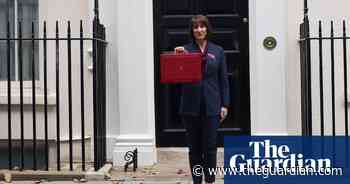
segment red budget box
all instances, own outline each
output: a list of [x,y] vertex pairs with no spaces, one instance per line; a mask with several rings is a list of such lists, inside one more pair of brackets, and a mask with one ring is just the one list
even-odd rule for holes
[[160,55],[160,82],[164,84],[175,83],[191,83],[200,81],[202,78],[202,69],[201,65],[202,63],[202,58],[200,53],[183,53],[179,54],[173,53],[164,53]]

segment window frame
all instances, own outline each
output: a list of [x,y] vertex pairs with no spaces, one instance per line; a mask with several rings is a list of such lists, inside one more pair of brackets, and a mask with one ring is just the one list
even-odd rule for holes
[[[19,87],[19,55],[18,57],[19,49],[19,45],[18,40],[13,40],[12,39],[11,44],[15,46],[11,46],[9,47],[14,49],[13,55],[11,51],[11,56],[15,59],[13,60],[14,66],[14,72],[15,72],[13,81],[12,79],[11,81],[11,85],[15,88]],[[14,38],[18,38],[19,36],[18,30],[19,16],[19,10],[18,12],[19,6],[19,0],[13,0],[14,11],[14,15],[13,22],[14,20],[13,27],[13,31],[14,32],[10,33]],[[38,70],[37,77],[35,80],[36,82],[36,88],[38,84],[41,89],[41,82],[40,84],[41,79],[40,75],[42,68],[40,62],[40,54],[39,56],[40,50],[40,43],[38,43],[36,53],[33,55],[37,56],[34,61],[37,66],[36,69]],[[23,79],[23,88],[31,88],[31,84],[32,78],[27,80]],[[3,80],[1,78],[0,81],[0,88],[3,88],[4,84],[2,83],[7,83],[7,78]],[[34,34],[39,35],[40,33],[39,29],[35,29],[35,30]],[[39,2],[39,0],[37,0],[37,6],[39,12]],[[37,20],[39,20],[39,13],[38,14]],[[10,9],[10,6],[6,8]],[[7,0],[8,3],[9,0]],[[6,5],[9,6],[9,4]]]
[[[18,55],[19,49],[19,44],[17,40],[12,40],[10,44],[14,45],[10,47],[14,49],[14,52],[10,54],[14,59],[13,64],[14,62],[15,72],[14,79],[10,81],[11,85],[11,95],[12,101],[19,101],[20,96],[19,93],[20,89],[19,70],[19,59]],[[35,80],[35,87],[37,95],[36,99],[41,99],[44,93],[43,84],[41,77],[42,70],[42,66],[40,63],[41,58],[40,57],[40,49],[41,47],[39,42],[38,44],[35,56],[36,56],[35,61],[38,66],[36,69],[38,70],[37,77]],[[13,3],[14,9],[14,15],[13,31],[11,34],[14,38],[18,38],[19,34],[18,35],[19,9],[19,0],[14,0]],[[31,104],[30,100],[25,100],[28,98],[32,99],[32,90],[33,88],[32,83],[32,79],[27,80],[23,80],[23,88],[24,104]],[[0,104],[7,104],[7,93],[8,89],[7,87],[8,81],[6,77],[4,80],[0,80]],[[50,99],[55,98],[55,94],[48,94]],[[36,36],[40,34],[40,30],[36,29],[35,32]],[[39,12],[36,20],[40,20]],[[37,7],[39,11],[39,5],[40,1],[38,1]],[[9,4],[7,4],[7,8],[10,9]]]

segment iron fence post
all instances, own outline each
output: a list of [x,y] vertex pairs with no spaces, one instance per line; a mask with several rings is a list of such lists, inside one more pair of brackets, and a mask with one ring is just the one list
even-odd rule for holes
[[310,39],[309,24],[308,9],[307,0],[304,0],[304,17],[302,26],[300,30],[301,31],[302,47],[302,56],[301,65],[302,69],[301,78],[303,81],[301,84],[301,97],[302,103],[301,101],[302,127],[302,133],[305,137],[306,136],[312,135],[312,118],[311,114],[312,114],[311,91],[311,63],[310,46],[311,44]]

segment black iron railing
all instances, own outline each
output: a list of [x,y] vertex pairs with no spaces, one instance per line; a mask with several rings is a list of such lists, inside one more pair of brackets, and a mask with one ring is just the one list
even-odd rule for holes
[[[324,91],[326,87],[331,88],[331,98],[332,136],[336,135],[336,96],[337,91],[336,82],[336,76],[337,72],[335,69],[335,65],[341,64],[343,67],[343,77],[342,81],[338,81],[339,83],[343,83],[342,89],[344,94],[343,100],[344,104],[344,134],[348,136],[348,97],[347,85],[348,81],[347,66],[347,43],[350,39],[347,35],[346,28],[346,20],[342,21],[341,36],[335,36],[335,28],[333,20],[330,23],[330,29],[329,36],[324,36],[323,21],[318,21],[318,32],[316,36],[310,37],[310,25],[306,8],[306,13],[304,18],[304,22],[300,25],[300,48],[301,64],[300,62],[301,70],[301,102],[302,124],[302,134],[308,136],[313,135],[313,123],[312,119],[313,110],[319,111],[320,126],[320,135],[325,136],[325,111],[324,104],[325,95]],[[312,99],[316,99],[318,97],[313,96],[312,90],[318,90],[319,94],[319,103],[320,101],[319,109],[312,108]],[[325,62],[330,62],[330,76],[324,76]],[[336,63],[335,56],[335,51],[341,52],[342,62],[340,63]],[[312,76],[312,71],[318,71],[318,81],[313,80]],[[326,86],[324,81],[325,77],[330,77],[331,81],[330,86]],[[318,82],[319,89],[312,88],[313,82]],[[315,64],[316,61],[319,66],[318,70],[312,68]],[[329,50],[325,50],[324,44],[330,44]],[[325,55],[329,56],[330,60],[325,60]],[[311,58],[317,54],[319,58]],[[318,50],[312,49],[313,48],[318,48]],[[312,53],[317,52],[319,53]]]
[[93,70],[94,70],[93,74],[94,96],[94,123],[94,133],[95,137],[94,142],[94,151],[95,155],[94,166],[96,168],[101,168],[106,161],[106,74],[105,76],[106,70],[106,55],[105,42],[101,41],[105,39],[105,27],[98,23],[98,19],[95,19],[93,24],[94,26],[93,30],[94,34],[94,37],[100,40],[94,39],[93,42],[93,59]]
[[[43,56],[42,63],[43,61],[44,105],[44,150],[45,170],[49,170],[49,129],[48,125],[54,123],[50,123],[48,117],[48,82],[55,82],[56,86],[56,127],[49,128],[56,128],[56,144],[57,170],[61,170],[61,142],[60,138],[61,134],[61,121],[60,104],[61,100],[60,91],[62,87],[60,84],[67,82],[68,96],[68,104],[66,108],[68,109],[69,139],[69,169],[73,171],[73,122],[73,107],[72,91],[76,90],[80,91],[81,141],[81,158],[82,170],[86,170],[85,141],[85,116],[86,98],[93,98],[93,115],[94,155],[94,168],[98,169],[103,166],[106,160],[106,103],[105,62],[106,58],[105,53],[106,46],[105,35],[105,29],[103,25],[99,23],[98,19],[94,19],[93,24],[93,37],[84,37],[83,22],[80,20],[80,30],[79,37],[72,37],[71,24],[69,20],[67,23],[66,36],[61,37],[58,21],[56,22],[54,38],[49,38],[47,32],[47,25],[44,21],[43,28],[43,37],[35,37],[35,26],[32,22],[31,37],[23,37],[22,28],[22,22],[18,22],[18,37],[10,37],[10,22],[7,23],[7,33],[5,38],[0,38],[0,42],[6,42],[7,80],[7,99],[8,121],[8,136],[7,140],[8,162],[8,169],[13,169],[14,165],[13,160],[13,141],[12,131],[17,131],[12,129],[13,118],[11,114],[13,105],[11,101],[12,90],[11,67],[12,63],[11,46],[15,41],[18,45],[17,55],[18,61],[19,91],[20,131],[20,162],[19,169],[25,169],[26,158],[25,143],[29,141],[24,139],[24,124],[29,122],[24,117],[23,71],[23,63],[27,62],[31,63],[32,81],[31,79],[32,89],[32,130],[33,136],[31,141],[32,145],[32,170],[38,170],[37,161],[38,157],[37,152],[37,132],[37,106],[36,99],[37,93],[35,84],[36,80],[35,75],[36,70],[34,62],[38,59],[35,53],[35,44],[41,42],[43,46]],[[84,63],[84,50],[86,42],[92,42],[93,84],[93,97],[87,97],[84,92],[85,88]],[[79,42],[80,70],[80,88],[72,85],[73,78],[72,73],[72,56],[72,42]],[[24,57],[22,52],[24,41],[30,41],[31,45],[31,61]],[[47,67],[48,63],[55,65],[55,81],[49,81],[47,76],[48,72]],[[48,42],[52,42],[55,46],[55,60],[48,59]],[[66,42],[67,48],[64,52],[67,53],[67,58],[60,58],[62,52],[60,46],[61,42]],[[63,73],[60,69],[60,61],[67,61],[67,73]],[[60,75],[67,75],[67,81],[60,81]]]

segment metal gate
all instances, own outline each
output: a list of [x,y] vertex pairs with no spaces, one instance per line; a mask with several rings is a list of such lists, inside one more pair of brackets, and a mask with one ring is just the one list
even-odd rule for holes
[[[348,136],[348,89],[348,79],[347,68],[348,48],[347,43],[350,39],[347,35],[346,29],[347,25],[345,20],[342,21],[340,26],[335,26],[336,22],[332,21],[328,22],[322,21],[317,21],[318,32],[312,34],[315,36],[310,36],[311,32],[308,14],[307,1],[305,0],[305,9],[303,22],[300,26],[300,30],[301,82],[301,102],[302,124],[302,134],[308,136],[315,135],[315,132],[319,132],[321,136],[327,135],[326,126],[329,127],[325,118],[327,115],[331,126],[330,131],[332,136],[339,135],[343,135]],[[331,106],[330,110],[326,111],[325,99],[329,99]],[[325,36],[324,34],[325,24],[330,24],[330,31]],[[340,123],[339,116],[340,113],[344,115],[344,119],[342,119]],[[313,105],[316,100],[318,101],[319,105]],[[345,131],[341,132],[337,131],[341,125],[340,129]],[[340,71],[337,66],[342,66]],[[328,88],[331,93],[326,93]],[[324,81],[328,78],[330,82]],[[316,82],[318,87],[314,88]],[[314,68],[316,64],[319,68]],[[326,68],[325,65],[331,66]],[[314,95],[317,91],[318,95]],[[317,112],[317,117],[314,116]],[[319,120],[316,123],[315,119]],[[315,128],[317,124],[317,131]]]
[[[6,48],[7,78],[7,117],[8,134],[6,142],[7,164],[10,170],[16,168],[20,169],[47,170],[52,169],[53,165],[49,165],[49,146],[51,140],[56,143],[56,169],[61,171],[61,135],[62,115],[59,109],[68,108],[68,125],[69,136],[68,141],[69,149],[69,170],[73,170],[73,127],[74,123],[80,123],[80,138],[75,138],[80,141],[80,161],[82,170],[86,171],[85,138],[86,133],[85,128],[86,124],[85,117],[90,116],[93,121],[93,167],[96,170],[102,167],[106,161],[106,92],[105,71],[106,51],[105,28],[96,17],[91,23],[93,26],[93,32],[92,37],[86,36],[83,27],[83,21],[80,21],[80,32],[74,37],[71,30],[71,21],[67,22],[63,32],[60,28],[58,20],[56,21],[55,32],[56,37],[48,37],[47,24],[45,21],[42,28],[43,36],[35,37],[35,29],[34,22],[32,22],[32,28],[31,37],[23,37],[22,30],[23,22],[19,22],[17,26],[18,37],[12,37],[10,33],[10,22],[3,26],[7,26],[7,34],[6,38],[0,38],[0,42],[4,44]],[[38,81],[34,78],[36,71],[34,61],[38,60],[39,54],[43,65],[43,96],[44,138],[40,140],[37,137],[38,132],[37,117],[38,112],[37,99],[38,93],[36,90]],[[31,66],[32,77],[31,82],[31,109],[32,119],[26,119],[24,115],[29,110],[25,108],[24,98],[23,75],[23,64],[28,62]],[[84,73],[84,50],[87,44],[92,44],[92,96],[87,96],[84,85],[87,78]],[[16,46],[16,57],[18,61],[18,69],[19,97],[19,103],[16,104],[11,101],[13,94],[13,82],[11,78],[11,70],[14,54],[11,54],[14,43]],[[48,113],[48,84],[55,83],[56,87],[56,109],[54,121],[50,121]],[[77,100],[73,99],[72,93],[75,89],[80,91],[80,121],[73,121],[73,105]],[[12,112],[15,108],[19,108],[19,119],[20,129],[13,129],[16,117],[14,117]],[[73,53],[81,56],[78,60],[73,60],[72,55],[72,43],[79,45],[79,54]],[[93,114],[86,114],[85,106],[87,107],[86,100],[92,98],[93,105]],[[55,79],[51,81],[48,77],[48,64],[55,68]],[[80,69],[79,80],[72,75],[72,65],[79,65]],[[31,57],[24,57],[23,52],[24,41],[31,50]],[[49,140],[49,133],[51,129],[55,129],[55,139]],[[67,73],[62,72],[60,62],[65,62]],[[63,98],[69,102],[66,107],[60,107]],[[19,139],[15,141],[12,133],[19,131]],[[60,95],[60,90],[62,93],[63,85],[67,92],[67,97]],[[32,123],[32,130],[26,130],[24,125]],[[26,131],[32,131],[32,138],[25,137]],[[49,59],[48,52],[54,53],[54,59]],[[73,81],[80,81],[79,86],[73,86]],[[17,151],[19,152],[19,161],[14,158]],[[35,47],[40,44],[39,50],[36,55]],[[62,75],[66,76],[67,81],[62,81]],[[37,166],[40,161],[43,163],[44,167]],[[62,43],[66,46],[62,52]],[[66,54],[64,58],[62,57],[62,53]],[[62,37],[62,31],[66,36]],[[31,158],[27,158],[29,154]]]

